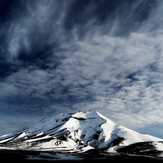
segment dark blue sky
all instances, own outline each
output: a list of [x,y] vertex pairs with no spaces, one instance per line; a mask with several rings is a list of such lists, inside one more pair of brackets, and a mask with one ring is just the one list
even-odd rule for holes
[[163,121],[162,111],[163,107],[163,85],[162,64],[163,58],[162,54],[163,48],[162,39],[163,27],[162,12],[163,2],[160,0],[94,0],[25,0],[1,0],[0,5],[0,108],[1,124],[0,135],[7,133],[34,123],[43,118],[62,112],[72,112],[79,111],[96,110],[105,115],[117,123],[136,130],[149,133],[156,136],[163,137],[162,131]]

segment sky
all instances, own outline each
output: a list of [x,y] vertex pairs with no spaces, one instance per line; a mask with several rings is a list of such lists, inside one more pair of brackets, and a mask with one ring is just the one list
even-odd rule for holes
[[52,116],[61,113],[95,110],[99,112],[116,123],[137,131],[163,138],[163,35],[163,0],[157,0],[90,0],[1,0],[0,3],[0,127],[0,135],[6,134],[31,125],[46,117]]

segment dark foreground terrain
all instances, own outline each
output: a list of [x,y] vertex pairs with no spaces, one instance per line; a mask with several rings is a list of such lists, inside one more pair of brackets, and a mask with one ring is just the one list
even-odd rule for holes
[[127,162],[136,161],[143,161],[154,162],[158,162],[162,161],[163,163],[163,158],[157,157],[139,156],[132,156],[122,155],[104,154],[91,153],[79,154],[62,153],[50,152],[46,152],[28,151],[1,150],[0,153],[1,162],[11,161],[14,162],[18,161],[27,162],[50,162],[73,162],[77,162],[92,161],[92,160],[96,162],[99,161],[105,162],[114,161],[123,161]]

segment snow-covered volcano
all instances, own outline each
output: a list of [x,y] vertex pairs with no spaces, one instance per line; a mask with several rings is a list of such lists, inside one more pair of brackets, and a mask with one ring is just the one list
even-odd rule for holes
[[44,119],[37,123],[23,130],[13,133],[1,136],[0,139],[0,149],[26,150],[47,151],[72,152],[85,152],[94,149],[101,151],[110,152],[120,153],[143,154],[150,154],[154,155],[157,153],[161,154],[163,150],[163,139],[158,138],[150,135],[139,133],[125,127],[118,125],[104,116],[98,112],[94,111],[89,111],[87,112],[68,113],[64,113]]

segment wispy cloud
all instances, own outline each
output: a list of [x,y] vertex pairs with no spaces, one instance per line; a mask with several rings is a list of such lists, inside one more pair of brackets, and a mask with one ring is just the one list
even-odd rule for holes
[[[78,110],[85,110],[95,109],[102,113],[116,122],[126,126],[140,131],[153,123],[163,124],[162,115],[163,82],[162,67],[163,58],[162,53],[163,49],[162,38],[162,24],[156,19],[160,19],[162,2],[158,1],[154,4],[150,1],[146,2],[138,1],[130,3],[126,6],[127,1],[119,4],[104,1],[100,2],[89,1],[89,3],[81,1],[50,1],[32,2],[25,3],[26,12],[21,17],[16,20],[10,20],[7,30],[9,33],[6,38],[7,42],[5,45],[7,48],[6,58],[3,58],[8,66],[5,74],[9,74],[1,76],[0,85],[0,101],[1,111],[30,114],[31,113],[40,114],[40,117],[49,115],[49,113],[66,112]],[[106,5],[114,7],[106,10],[108,17],[102,14],[102,9],[107,9]],[[146,16],[142,18],[143,11],[146,6],[150,7],[146,12]],[[126,9],[129,9],[130,15],[126,16]],[[80,4],[81,8],[76,8]],[[72,15],[75,11],[76,15]],[[84,17],[88,14],[88,18]],[[157,134],[151,131],[152,134]]]

